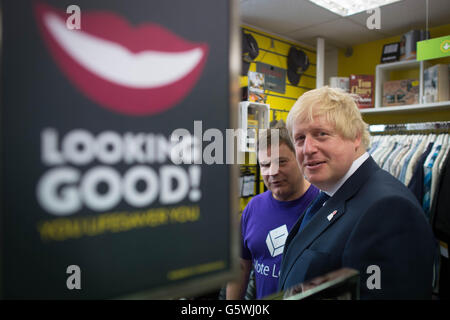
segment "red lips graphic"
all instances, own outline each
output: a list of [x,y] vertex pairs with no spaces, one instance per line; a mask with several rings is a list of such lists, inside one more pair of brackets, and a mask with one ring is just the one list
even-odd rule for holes
[[45,4],[37,3],[34,8],[40,31],[53,57],[63,72],[85,95],[105,108],[127,115],[149,115],[162,112],[176,105],[192,90],[202,71],[206,60],[208,49],[207,44],[192,43],[180,38],[161,26],[149,23],[133,28],[122,18],[113,13],[101,12],[81,12],[81,30],[71,30],[65,26],[69,15],[62,11],[54,9]]

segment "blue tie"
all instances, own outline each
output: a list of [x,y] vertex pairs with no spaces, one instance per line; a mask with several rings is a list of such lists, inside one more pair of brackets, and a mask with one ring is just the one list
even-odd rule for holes
[[307,224],[312,218],[313,216],[323,205],[323,204],[331,197],[326,194],[327,193],[321,192],[320,193],[316,198],[312,204],[307,210],[304,215],[304,217],[299,228],[298,232],[300,232]]

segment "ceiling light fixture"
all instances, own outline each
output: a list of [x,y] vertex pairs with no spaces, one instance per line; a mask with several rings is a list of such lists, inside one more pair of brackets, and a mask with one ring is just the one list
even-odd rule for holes
[[389,4],[397,2],[402,0],[309,0],[317,5],[342,16],[347,16],[379,7]]

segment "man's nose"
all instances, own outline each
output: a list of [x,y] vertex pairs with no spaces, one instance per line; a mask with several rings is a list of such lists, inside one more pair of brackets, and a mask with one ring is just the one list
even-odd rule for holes
[[279,172],[279,165],[278,161],[272,161],[269,169],[269,175],[273,176],[278,174]]
[[317,151],[316,140],[313,138],[309,136],[306,136],[304,141],[303,148],[303,153],[306,154],[312,154]]

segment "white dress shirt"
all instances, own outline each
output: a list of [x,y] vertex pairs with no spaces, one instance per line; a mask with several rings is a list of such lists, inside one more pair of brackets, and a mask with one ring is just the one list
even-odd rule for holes
[[328,196],[332,197],[337,191],[346,181],[369,157],[370,156],[368,152],[365,152],[364,154],[359,157],[355,160],[353,162],[351,166],[347,172],[336,184],[332,186],[327,190],[321,190],[324,191]]

